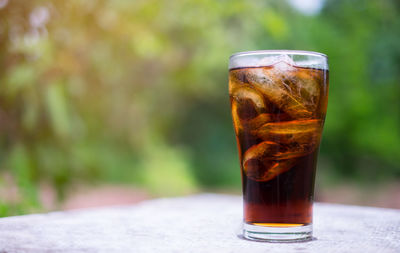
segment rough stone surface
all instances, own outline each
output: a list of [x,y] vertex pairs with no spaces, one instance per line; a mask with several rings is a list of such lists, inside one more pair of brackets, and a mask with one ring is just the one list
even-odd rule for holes
[[314,210],[314,241],[299,243],[265,243],[243,240],[238,237],[242,215],[241,198],[236,196],[209,194],[203,194],[188,197],[151,200],[132,206],[49,213],[4,218],[0,219],[0,253],[27,252],[181,252],[244,252],[248,253],[301,252],[361,252],[400,253],[400,210],[316,203]]

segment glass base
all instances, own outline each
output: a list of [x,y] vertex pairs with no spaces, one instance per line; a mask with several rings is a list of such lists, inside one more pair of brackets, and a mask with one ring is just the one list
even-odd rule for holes
[[294,242],[307,241],[312,240],[312,224],[307,225],[297,224],[291,224],[269,223],[264,223],[261,225],[243,223],[243,234],[244,238],[251,240],[259,241],[274,242]]

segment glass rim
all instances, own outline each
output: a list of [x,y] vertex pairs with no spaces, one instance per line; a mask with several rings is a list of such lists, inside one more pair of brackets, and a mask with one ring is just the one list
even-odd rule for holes
[[327,55],[322,53],[313,51],[297,50],[256,50],[252,51],[248,51],[238,52],[233,54],[228,58],[231,59],[238,56],[242,56],[261,55],[274,55],[278,54],[297,55],[314,56],[323,57],[327,59],[329,59]]

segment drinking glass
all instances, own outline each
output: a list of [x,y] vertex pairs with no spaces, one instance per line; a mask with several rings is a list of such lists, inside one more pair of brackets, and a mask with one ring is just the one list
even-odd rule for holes
[[243,236],[248,239],[270,241],[297,241],[310,240],[312,236],[312,216],[315,174],[320,142],[327,108],[328,90],[328,69],[327,56],[321,53],[305,51],[283,50],[263,50],[237,53],[230,57],[229,68],[229,91],[233,123],[236,136],[241,170],[244,206],[243,229]]

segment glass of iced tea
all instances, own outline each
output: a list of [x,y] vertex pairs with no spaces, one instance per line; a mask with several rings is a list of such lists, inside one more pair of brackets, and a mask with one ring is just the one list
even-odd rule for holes
[[244,209],[243,236],[248,239],[270,241],[303,241],[312,239],[312,215],[315,173],[320,141],[326,113],[328,94],[328,70],[327,55],[315,52],[287,50],[266,50],[262,51],[241,52],[231,56],[229,64],[229,91],[233,121],[237,142],[242,178]]

